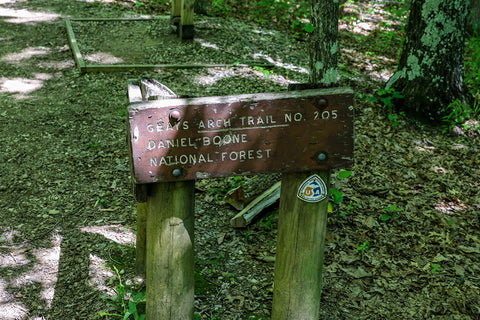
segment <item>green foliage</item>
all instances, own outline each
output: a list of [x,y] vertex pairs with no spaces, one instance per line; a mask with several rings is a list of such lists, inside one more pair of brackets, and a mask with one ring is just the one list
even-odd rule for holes
[[474,97],[473,105],[467,105],[457,100],[451,103],[448,107],[450,113],[443,117],[443,133],[450,132],[453,127],[457,126],[461,127],[466,131],[474,130],[480,133],[480,124],[477,122],[468,123],[468,120],[476,120],[480,119],[480,37],[477,33],[467,41],[464,66],[465,74],[465,81]]
[[468,86],[470,87],[474,94],[480,94],[480,37],[477,32],[474,37],[470,38],[467,43],[466,50],[466,57],[464,65],[465,71],[465,80]]
[[228,1],[224,0],[212,0],[212,4],[211,7],[213,12],[220,15],[225,16],[229,16],[231,11],[230,7],[228,5]]
[[384,209],[388,213],[381,214],[383,215],[379,218],[383,221],[387,221],[393,218],[397,219],[397,218],[401,217],[396,213],[403,211],[403,209],[397,207],[397,205],[393,205]]
[[367,251],[371,246],[369,242],[367,241],[366,240],[363,244],[358,247],[357,246],[357,251]]
[[480,103],[477,99],[472,106],[466,105],[457,100],[456,100],[447,107],[452,111],[442,119],[444,122],[443,129],[443,133],[449,132],[454,126],[461,125],[467,130],[470,129],[476,129],[468,127],[469,125],[465,123],[467,120],[479,118],[480,114]]
[[343,170],[339,172],[338,175],[339,178],[344,179],[349,178],[352,174],[354,172],[350,171]]
[[209,293],[213,288],[213,287],[210,283],[202,274],[199,269],[197,265],[196,264],[195,269],[196,269],[194,274],[195,280],[195,285],[194,290],[196,295],[204,295]]
[[399,121],[398,121],[402,116],[405,117],[405,112],[401,111],[403,112],[396,113],[388,114],[388,119],[389,119],[391,124],[393,127],[397,127],[399,125]]
[[440,265],[438,264],[431,264],[432,270],[431,268],[431,273],[434,274],[438,271],[439,271],[440,267]]
[[302,20],[298,19],[294,21],[293,20],[291,27],[294,31],[296,31],[300,30],[308,33],[312,33],[314,30],[314,26],[307,20]]
[[128,285],[123,283],[119,270],[115,266],[114,268],[118,280],[118,284],[115,290],[116,295],[112,298],[106,300],[106,302],[116,307],[119,313],[110,313],[102,311],[98,313],[101,316],[109,316],[121,318],[124,320],[145,320],[146,315],[141,312],[138,308],[141,304],[144,310],[145,296],[146,296],[145,292],[139,292],[134,295],[133,291],[132,291]]
[[396,100],[404,99],[404,97],[401,92],[397,91],[393,88],[388,89],[381,89],[377,90],[376,95],[365,95],[361,94],[357,95],[358,98],[364,100],[371,103],[375,103],[379,102],[392,111],[387,116],[392,126],[397,127],[399,123],[400,118],[406,116],[405,112],[401,111],[402,112],[395,112],[395,104]]
[[221,202],[224,198],[228,192],[239,187],[245,183],[245,181],[243,177],[239,176],[234,176],[224,181],[228,184],[226,185],[217,186],[213,187],[209,187],[208,190],[209,192],[213,193],[217,202]]
[[[343,201],[343,192],[340,191],[335,188],[330,188],[328,192],[332,195],[333,201],[336,204],[342,203]],[[338,178],[343,179],[350,177],[353,172],[343,170],[338,173]]]
[[262,217],[259,223],[263,225],[266,230],[270,230],[272,227],[273,218],[274,218],[273,214],[271,214],[266,217]]
[[330,188],[330,193],[332,196],[334,204],[338,204],[343,202],[343,192],[342,192],[335,188]]
[[376,95],[369,95],[357,94],[358,99],[367,100],[365,101],[372,103],[380,102],[381,103],[386,107],[390,109],[394,109],[395,105],[395,100],[403,99],[404,97],[401,92],[397,91],[393,88],[388,88],[390,89],[381,89],[377,90]]
[[309,22],[310,10],[311,7],[309,2],[304,0],[264,0],[249,2],[241,2],[230,0],[212,0],[211,10],[215,14],[226,17],[229,17],[236,14],[240,14],[245,17],[260,24],[267,25],[274,23],[285,28],[289,28],[297,32],[302,32],[309,33],[313,31],[313,25]]
[[377,91],[378,99],[382,104],[388,108],[394,108],[395,104],[395,100],[401,99],[404,98],[404,97],[401,92],[396,91],[393,87],[388,89],[380,89]]
[[360,204],[356,203],[351,204],[353,205],[347,205],[347,212],[344,211],[340,213],[340,216],[346,216],[348,212],[349,213],[353,213],[356,206],[360,206]]
[[252,68],[258,71],[262,72],[265,78],[269,79],[271,73],[272,74],[274,73],[260,66],[255,66]]

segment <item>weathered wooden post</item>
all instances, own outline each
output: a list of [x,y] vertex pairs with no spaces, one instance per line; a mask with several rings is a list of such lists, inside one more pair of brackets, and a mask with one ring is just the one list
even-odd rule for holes
[[194,33],[194,25],[193,21],[194,15],[194,0],[172,0],[171,23],[176,30],[175,30],[182,39],[193,39]]
[[[290,320],[319,319],[319,313],[322,278],[322,271],[324,256],[324,246],[326,230],[328,198],[327,198],[330,170],[324,170],[312,175],[312,173],[290,173],[282,175],[282,186],[279,211],[279,218],[277,240],[277,246],[274,276],[274,291],[272,311],[272,319],[279,320]],[[298,196],[299,192],[306,196],[304,200]],[[317,198],[315,198],[314,188],[318,188]],[[306,183],[306,187],[301,186]]]
[[149,191],[147,212],[146,245],[146,281],[147,287],[146,294],[147,298],[146,313],[146,319],[171,319],[188,320],[193,319],[194,313],[194,257],[193,242],[194,236],[193,232],[194,220],[194,180],[189,181],[153,183]]
[[[318,217],[326,214],[329,168],[350,167],[353,162],[353,93],[349,88],[322,89],[216,97],[143,101],[129,105],[129,135],[133,179],[136,184],[147,185],[146,252],[147,320],[193,319],[194,266],[193,249],[193,180],[198,179],[244,174],[283,172],[278,247],[275,282],[273,319],[314,319],[318,312],[321,272],[326,224]],[[318,174],[304,173],[314,171]]]
[[[285,320],[319,319],[320,302],[322,287],[322,274],[324,258],[324,250],[328,213],[328,195],[331,165],[326,169],[309,172],[293,173],[287,173],[282,175],[282,190],[280,199],[278,233],[274,277],[274,294],[272,308],[272,319]],[[289,87],[290,90],[301,90],[318,88],[324,86],[321,84],[310,83],[306,84],[294,84]],[[328,149],[317,154],[318,161],[327,163],[330,159]],[[318,101],[318,106],[324,109],[328,108],[329,100],[321,97]],[[353,109],[353,95],[350,105]]]
[[[138,274],[145,275],[147,286],[147,300],[146,315],[148,319],[193,319],[194,279],[194,254],[193,249],[194,229],[194,181],[181,181],[177,182],[163,182],[139,185],[135,184],[135,193],[137,201],[137,215],[136,268]],[[128,85],[128,97],[131,104],[159,99],[176,98],[175,94],[169,89],[156,81],[144,79],[137,84],[133,82]]]

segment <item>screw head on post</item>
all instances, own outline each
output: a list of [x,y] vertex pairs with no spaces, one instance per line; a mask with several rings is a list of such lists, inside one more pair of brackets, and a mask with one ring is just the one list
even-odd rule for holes
[[179,122],[181,118],[182,115],[180,111],[175,109],[175,110],[170,111],[169,115],[169,119],[175,122]]
[[174,169],[172,172],[173,176],[178,177],[182,175],[182,170],[177,168],[178,169]]
[[315,99],[315,107],[316,107],[322,110],[328,106],[328,102],[326,98],[320,97]]
[[319,153],[317,158],[319,159],[317,160],[324,161],[328,159],[326,158],[328,158],[326,153],[324,152],[320,152],[322,153]]

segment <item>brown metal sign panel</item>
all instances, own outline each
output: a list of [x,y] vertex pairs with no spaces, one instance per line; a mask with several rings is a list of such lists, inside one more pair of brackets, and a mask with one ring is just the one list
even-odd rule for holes
[[130,142],[134,179],[136,183],[150,183],[160,181],[173,181],[217,177],[231,175],[279,172],[295,172],[333,168],[347,168],[353,166],[353,128],[354,108],[353,93],[350,89],[334,88],[273,93],[201,98],[157,100],[130,105],[128,113],[129,118]]

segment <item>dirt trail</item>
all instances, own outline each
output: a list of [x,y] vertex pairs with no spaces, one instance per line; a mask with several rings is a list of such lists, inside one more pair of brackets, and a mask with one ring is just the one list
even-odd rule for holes
[[[253,24],[230,20],[226,29],[219,33],[220,18],[200,18],[196,43],[178,45],[179,53],[187,47],[192,58],[221,63],[257,61],[276,63],[276,68],[233,68],[78,74],[67,42],[64,17],[118,17],[132,15],[128,10],[100,2],[61,0],[53,2],[0,0],[0,319],[100,319],[99,311],[115,310],[103,300],[117,285],[113,267],[121,269],[123,281],[132,279],[135,291],[143,286],[134,279],[135,202],[132,195],[126,141],[126,88],[129,78],[154,77],[181,95],[202,96],[280,91],[291,81],[305,82],[307,59],[303,43],[277,31],[263,29]],[[335,187],[344,193],[344,201],[335,207],[329,219],[321,312],[324,319],[479,319],[480,254],[479,213],[480,158],[478,154],[478,138],[442,135],[439,129],[431,128],[400,118],[394,124],[383,106],[358,99],[356,109],[356,163],[350,180],[334,179]],[[230,178],[198,182],[196,197],[196,312],[203,319],[260,319],[269,317],[272,295],[273,262],[264,262],[275,254],[277,216],[274,208],[246,230],[231,229],[228,221],[237,212],[221,200],[224,193],[239,181]],[[395,50],[375,47],[377,40],[366,27],[359,31],[346,25],[341,34],[343,71],[350,74],[341,82],[362,95],[371,94],[394,67]],[[84,44],[83,50],[121,56],[115,49],[97,49],[94,39],[101,31],[87,28],[77,31],[92,42]],[[230,56],[227,48],[237,42],[243,45]],[[166,35],[171,51],[177,44],[174,38]],[[375,51],[379,58],[374,61],[365,51]],[[166,51],[158,50],[158,59],[162,60]],[[361,31],[368,36],[359,38]]]

